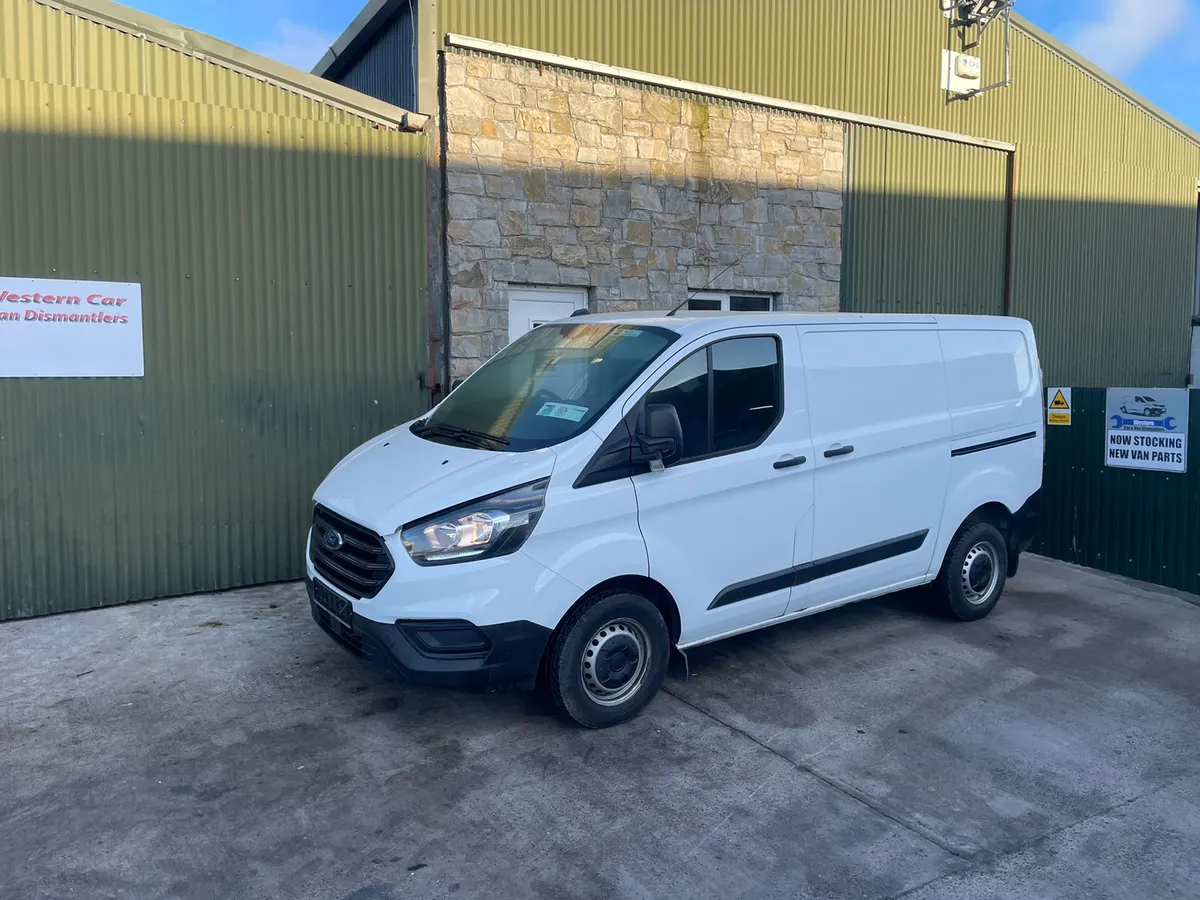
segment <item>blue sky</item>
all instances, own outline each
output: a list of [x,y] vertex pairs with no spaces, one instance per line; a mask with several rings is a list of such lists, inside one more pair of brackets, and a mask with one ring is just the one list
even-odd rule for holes
[[[1018,0],[1015,10],[1063,40],[1175,117],[1200,131],[1200,0]],[[199,30],[308,70],[354,17],[366,0],[205,0],[131,0],[133,6],[185,26]]]

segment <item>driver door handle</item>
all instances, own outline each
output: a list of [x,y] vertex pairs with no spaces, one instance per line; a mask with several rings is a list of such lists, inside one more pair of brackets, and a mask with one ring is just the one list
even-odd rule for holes
[[805,456],[783,458],[777,461],[773,465],[774,469],[779,470],[804,465],[807,461]]
[[833,458],[848,455],[853,453],[855,449],[853,445],[835,445],[824,452],[825,458]]

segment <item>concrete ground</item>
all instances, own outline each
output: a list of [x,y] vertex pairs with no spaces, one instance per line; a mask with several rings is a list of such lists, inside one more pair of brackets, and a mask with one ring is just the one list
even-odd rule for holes
[[993,617],[969,626],[933,618],[909,595],[858,605],[692,652],[693,678],[672,682],[635,723],[601,732],[584,732],[555,720],[531,695],[473,696],[395,685],[367,672],[316,629],[298,584],[187,598],[0,626],[0,898],[163,898],[397,900],[401,898],[848,898],[1097,900],[1200,897],[1200,610],[1190,598],[1030,557]]

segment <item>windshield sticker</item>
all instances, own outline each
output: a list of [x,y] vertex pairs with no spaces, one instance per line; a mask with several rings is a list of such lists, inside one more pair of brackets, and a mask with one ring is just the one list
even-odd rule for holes
[[554,418],[565,419],[576,422],[581,421],[588,411],[588,407],[566,404],[546,402],[535,415]]

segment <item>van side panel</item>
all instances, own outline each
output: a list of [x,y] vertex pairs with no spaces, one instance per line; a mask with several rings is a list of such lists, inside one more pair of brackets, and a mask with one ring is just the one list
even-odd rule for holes
[[944,356],[954,435],[951,450],[949,487],[937,544],[928,577],[936,576],[951,541],[964,521],[978,508],[997,502],[1014,514],[1041,488],[1044,444],[1043,401],[1038,357],[1031,326],[1019,320],[1012,320],[1013,329],[982,328],[974,330],[946,322],[940,333]]
[[805,589],[794,591],[789,613],[922,580],[929,568],[942,516],[949,474],[951,437],[945,371],[937,331],[932,324],[883,327],[813,327],[804,329],[802,340],[816,468],[816,526],[814,530],[811,578]]

